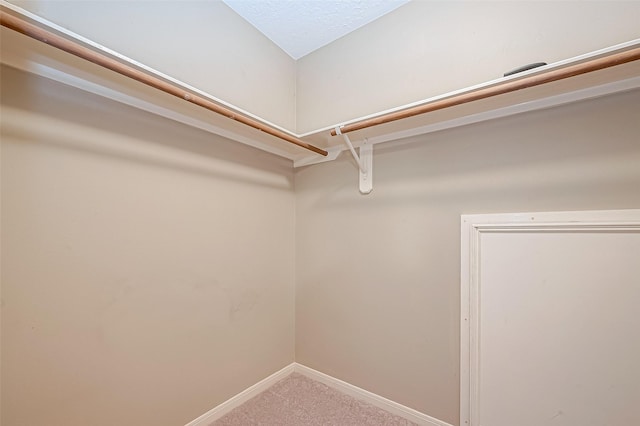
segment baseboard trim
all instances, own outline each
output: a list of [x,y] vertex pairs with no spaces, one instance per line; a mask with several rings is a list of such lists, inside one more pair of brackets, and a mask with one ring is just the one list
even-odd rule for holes
[[362,400],[396,415],[423,426],[452,426],[452,425],[432,417],[413,409],[348,383],[303,365],[296,362],[294,371],[342,392],[355,398]]
[[293,363],[280,370],[250,387],[190,422],[186,426],[207,426],[214,421],[222,417],[237,407],[270,387],[280,380],[295,372],[306,376],[353,397],[368,403],[423,426],[453,426],[447,423],[373,393],[308,367],[298,363]]
[[257,383],[248,388],[190,422],[186,426],[207,426],[214,421],[222,417],[237,407],[270,387],[280,380],[288,376],[294,372],[295,366],[295,362],[280,370]]

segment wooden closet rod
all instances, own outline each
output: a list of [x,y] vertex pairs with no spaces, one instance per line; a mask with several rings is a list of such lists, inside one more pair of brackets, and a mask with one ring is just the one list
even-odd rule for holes
[[143,72],[133,67],[120,62],[103,54],[92,50],[72,41],[34,25],[16,16],[5,13],[0,13],[1,25],[98,65],[189,102],[216,113],[306,149],[324,156],[328,155],[326,151],[252,118],[241,115],[228,108],[217,104],[199,95],[192,93],[152,75]]
[[[435,111],[490,97],[507,93],[595,71],[634,61],[640,59],[640,47],[597,58],[563,68],[548,71],[537,75],[533,75],[516,80],[499,83],[492,87],[482,88],[465,93],[458,94],[444,99],[437,100],[403,110],[390,113],[345,125],[340,128],[341,133],[347,133]],[[332,130],[331,135],[336,137],[336,131]]]

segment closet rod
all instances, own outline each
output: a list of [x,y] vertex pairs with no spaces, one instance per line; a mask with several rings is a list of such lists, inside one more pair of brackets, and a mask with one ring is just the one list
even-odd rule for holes
[[98,52],[92,50],[72,41],[41,28],[26,21],[19,17],[5,13],[0,13],[1,25],[98,65],[174,96],[178,97],[206,109],[283,140],[324,156],[329,154],[324,150],[252,118],[241,115],[230,109],[217,104],[203,97],[185,90],[177,86],[118,61]]
[[[640,59],[640,47],[625,51],[614,53],[563,68],[548,71],[537,75],[533,75],[516,80],[499,83],[493,86],[455,95],[448,98],[437,100],[403,110],[390,113],[349,124],[340,127],[341,133],[347,133],[431,112],[511,92],[552,82],[634,61]],[[330,135],[337,136],[336,130],[332,130]]]

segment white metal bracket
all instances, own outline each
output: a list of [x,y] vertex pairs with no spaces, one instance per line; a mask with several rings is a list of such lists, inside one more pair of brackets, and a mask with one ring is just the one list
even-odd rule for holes
[[338,125],[335,129],[337,135],[341,135],[345,143],[349,149],[359,169],[359,189],[362,194],[369,194],[373,188],[372,182],[373,156],[373,146],[369,144],[367,139],[365,139],[359,149],[359,155],[357,154],[353,145],[348,136],[348,135],[342,133],[340,128]]

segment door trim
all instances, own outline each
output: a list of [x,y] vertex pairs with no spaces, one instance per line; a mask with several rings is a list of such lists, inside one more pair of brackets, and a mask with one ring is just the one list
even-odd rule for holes
[[640,209],[622,210],[576,211],[461,215],[461,286],[460,399],[460,426],[479,426],[479,380],[478,376],[479,366],[479,322],[480,302],[478,297],[480,285],[481,234],[485,233],[538,232],[640,232]]

